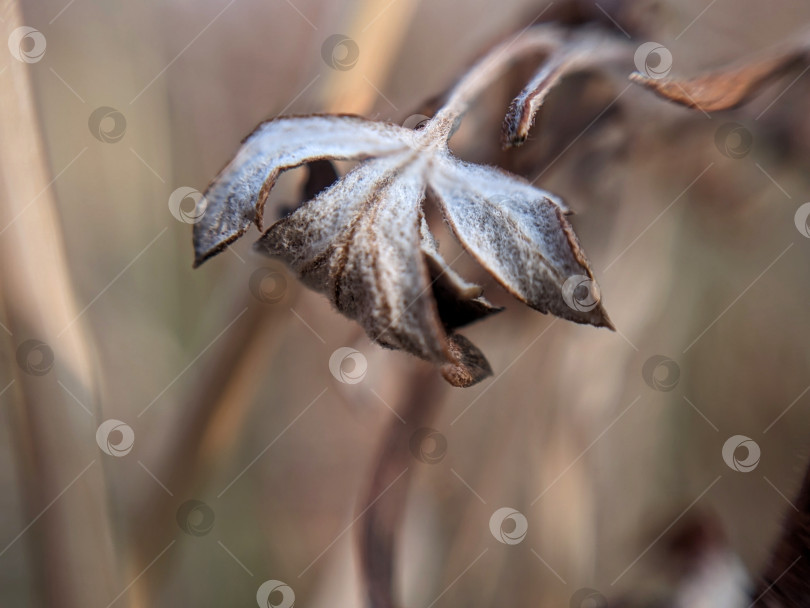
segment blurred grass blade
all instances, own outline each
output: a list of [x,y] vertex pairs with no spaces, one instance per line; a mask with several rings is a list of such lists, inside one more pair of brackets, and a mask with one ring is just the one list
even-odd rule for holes
[[[95,440],[99,411],[96,387],[98,380],[87,341],[81,330],[67,267],[54,196],[53,185],[40,135],[27,63],[8,57],[0,93],[0,255],[4,261],[0,285],[5,323],[11,335],[5,342],[16,351],[8,360],[19,364],[12,371],[16,381],[7,396],[14,400],[11,424],[22,495],[27,509],[19,538],[0,550],[22,554],[29,545],[41,605],[80,608],[106,605],[125,587],[117,578],[100,452]],[[2,26],[5,40],[21,31],[21,14],[16,2],[7,3]],[[123,597],[118,608],[128,605]],[[75,160],[84,152],[77,149]]]

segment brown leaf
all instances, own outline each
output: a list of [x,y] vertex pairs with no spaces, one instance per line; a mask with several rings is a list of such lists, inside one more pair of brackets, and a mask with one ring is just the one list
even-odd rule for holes
[[798,65],[807,61],[807,45],[803,44],[780,52],[770,52],[764,57],[739,63],[693,78],[652,78],[637,72],[630,75],[631,80],[648,88],[664,98],[687,107],[709,112],[733,108],[746,102],[754,96],[767,84]]
[[505,148],[522,145],[526,140],[536,115],[549,93],[561,80],[565,75],[594,68],[600,65],[630,56],[630,47],[610,37],[590,31],[577,33],[568,41],[562,42],[551,52],[522,92],[512,101],[502,126],[502,144]]
[[450,334],[447,341],[454,361],[443,365],[441,369],[442,376],[453,386],[464,388],[471,386],[492,375],[492,369],[481,351],[465,337],[459,334]]

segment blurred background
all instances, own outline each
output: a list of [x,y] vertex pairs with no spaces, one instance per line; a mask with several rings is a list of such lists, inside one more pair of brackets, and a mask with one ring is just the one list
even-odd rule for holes
[[[765,49],[810,24],[810,5],[786,0],[778,10],[756,0],[605,1],[447,0],[210,0],[128,3],[105,0],[25,0],[0,12],[9,47],[0,60],[3,105],[0,230],[4,346],[0,374],[0,606],[254,606],[263,593],[271,606],[362,606],[365,600],[357,542],[380,449],[398,424],[410,439],[410,460],[392,476],[391,495],[405,507],[395,550],[395,591],[401,606],[590,606],[659,584],[676,570],[670,548],[686,525],[710,530],[756,579],[799,486],[810,452],[808,228],[797,226],[797,210],[810,199],[809,77],[798,67],[741,109],[708,115],[669,104],[627,81],[633,61],[568,78],[549,97],[524,148],[502,152],[498,134],[505,109],[538,65],[537,59],[517,65],[478,102],[451,143],[460,158],[503,166],[567,200],[616,333],[545,317],[510,298],[465,256],[453,265],[507,311],[463,331],[486,353],[495,376],[470,389],[451,389],[433,369],[403,353],[384,351],[277,264],[252,252],[256,231],[202,267],[192,271],[191,228],[195,199],[258,122],[281,114],[348,111],[399,124],[436,109],[435,101],[487,48],[537,21],[591,22],[631,48],[652,40],[673,53],[672,74],[689,76]],[[306,169],[286,173],[272,193],[271,209],[297,204]],[[330,372],[330,357],[342,346],[358,351],[367,368],[357,382],[357,357]],[[439,234],[443,249],[459,251],[448,234]]]

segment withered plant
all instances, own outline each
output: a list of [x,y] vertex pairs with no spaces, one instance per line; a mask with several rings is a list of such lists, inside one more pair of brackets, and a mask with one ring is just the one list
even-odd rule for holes
[[[537,112],[556,85],[568,74],[616,65],[630,65],[634,47],[618,37],[595,29],[537,25],[492,49],[460,78],[430,119],[413,129],[350,115],[332,114],[282,117],[260,124],[204,193],[205,216],[194,228],[195,267],[225,249],[255,224],[262,233],[254,250],[287,263],[306,286],[327,296],[334,308],[362,326],[369,338],[384,347],[402,350],[439,366],[445,379],[455,387],[471,387],[493,373],[483,353],[456,330],[500,311],[483,296],[482,287],[460,277],[443,258],[426,219],[425,201],[434,203],[459,243],[509,293],[535,310],[579,323],[611,328],[589,262],[568,219],[569,207],[557,196],[499,168],[466,162],[453,155],[447,145],[474,99],[518,60],[541,52],[546,58],[509,106],[501,128],[504,149],[522,145],[527,140]],[[375,504],[403,473],[397,474],[407,457],[409,431],[394,423],[385,437],[362,509],[361,558],[370,605],[376,608],[394,607],[394,542],[402,522],[406,489],[401,489]],[[662,78],[633,72],[630,79],[679,104],[709,112],[732,108],[747,101],[771,80],[807,61],[808,47],[805,36],[759,58],[693,79]],[[701,607],[717,596],[730,607],[743,597],[744,573],[712,524],[701,521],[682,532],[672,553],[682,564],[670,605],[685,606],[699,598]],[[809,555],[807,480],[800,499],[799,519],[791,521],[751,606],[810,606],[810,583],[805,582],[810,561],[780,582],[786,567]],[[304,165],[335,175],[283,218],[265,205],[280,173]],[[434,389],[430,379],[416,369],[406,386],[403,408],[413,423],[428,423],[436,413],[436,407],[425,403]],[[340,178],[326,161],[360,160],[356,167]],[[642,600],[627,597],[615,600],[622,606],[648,605]]]
[[426,194],[438,203],[444,218],[461,244],[510,293],[536,310],[581,323],[610,327],[588,261],[567,218],[569,209],[560,198],[500,169],[462,162],[449,152],[448,143],[474,98],[497,79],[511,62],[529,53],[544,51],[550,56],[511,107],[505,121],[504,136],[508,146],[525,142],[532,120],[546,96],[564,74],[607,60],[628,57],[629,47],[596,34],[570,36],[560,28],[537,27],[493,49],[460,80],[436,114],[417,130],[352,116],[330,115],[282,117],[260,125],[246,140],[234,159],[225,167],[205,192],[206,213],[194,229],[195,265],[199,265],[245,233],[252,222],[263,231],[265,204],[279,172],[323,159],[364,161],[326,190],[268,228],[255,246],[259,252],[286,261],[308,287],[325,294],[338,311],[360,323],[371,339],[385,347],[401,349],[441,366],[444,377],[454,386],[471,386],[492,373],[484,355],[455,329],[498,311],[482,295],[482,288],[459,277],[443,260],[427,225],[422,205]]

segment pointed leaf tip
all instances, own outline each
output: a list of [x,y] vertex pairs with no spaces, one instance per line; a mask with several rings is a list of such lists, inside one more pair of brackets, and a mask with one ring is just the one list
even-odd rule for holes
[[481,351],[470,341],[460,334],[449,334],[447,341],[449,349],[456,362],[442,365],[441,372],[446,381],[455,387],[466,388],[472,386],[493,375],[492,368]]
[[692,78],[654,78],[639,72],[631,73],[629,77],[631,81],[651,90],[662,98],[687,107],[709,112],[731,109],[747,102],[772,80],[780,76],[798,64],[806,61],[807,49],[801,46],[778,53],[771,53],[764,57],[739,63]]

